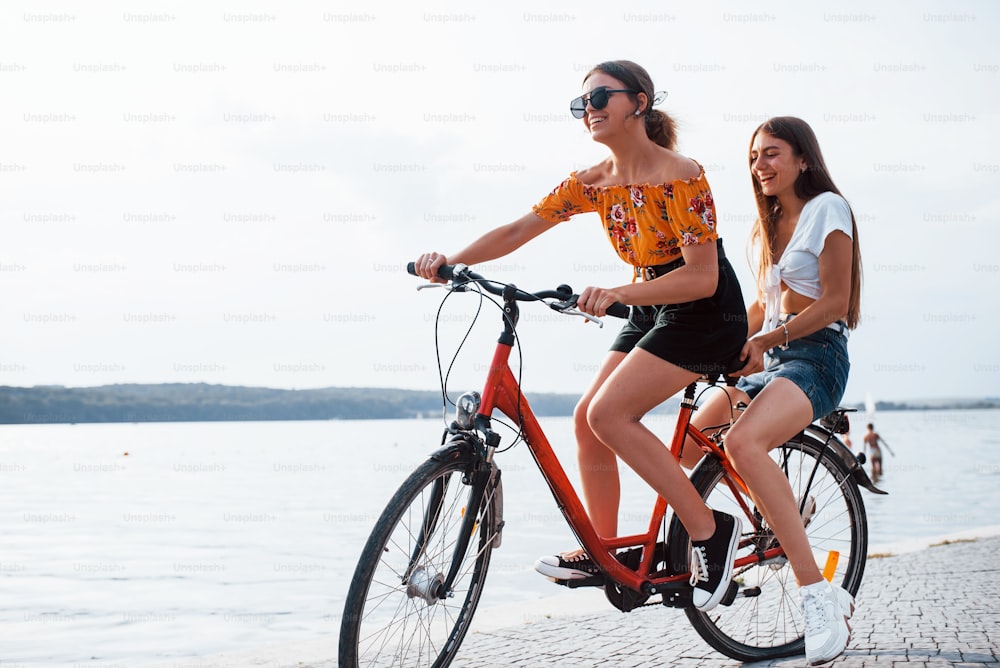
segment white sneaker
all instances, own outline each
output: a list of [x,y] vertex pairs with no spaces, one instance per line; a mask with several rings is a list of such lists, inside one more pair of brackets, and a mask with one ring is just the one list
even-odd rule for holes
[[845,590],[824,580],[800,589],[801,603],[806,626],[805,635],[806,658],[809,665],[817,665],[829,662],[844,652],[850,640],[851,630],[849,622],[854,610],[854,598]]

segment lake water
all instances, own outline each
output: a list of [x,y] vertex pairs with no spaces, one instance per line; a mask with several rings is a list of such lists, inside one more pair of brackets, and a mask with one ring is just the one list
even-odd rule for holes
[[[346,589],[362,545],[385,502],[404,477],[440,441],[440,420],[0,426],[0,666],[130,667],[209,654],[287,642],[328,638],[332,658]],[[882,412],[875,425],[896,453],[885,453],[885,475],[880,483],[890,496],[866,493],[872,548],[996,524],[1000,501],[1000,411]],[[503,546],[494,555],[482,607],[529,601],[552,594],[552,586],[531,570],[535,557],[573,547],[573,539],[524,446],[497,456],[504,473],[506,531]],[[638,530],[646,522],[653,495],[628,472],[621,528]],[[541,421],[572,478],[576,479],[569,419],[561,418]],[[672,415],[649,420],[664,435],[672,428]],[[860,445],[862,420],[855,417],[853,439]]]

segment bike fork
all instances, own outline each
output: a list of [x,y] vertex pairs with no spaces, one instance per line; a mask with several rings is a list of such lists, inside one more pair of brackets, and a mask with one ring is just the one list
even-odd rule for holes
[[476,531],[476,526],[479,521],[479,510],[483,502],[495,469],[488,463],[482,462],[468,475],[472,476],[471,487],[448,574],[438,588],[437,596],[442,599],[449,596],[455,579],[459,575],[469,543]]
[[[491,465],[480,460],[480,463],[465,474],[469,490],[462,520],[455,543],[451,561],[447,575],[440,582],[431,595],[442,600],[449,596],[454,582],[460,573],[469,543],[476,531],[479,520],[479,510],[483,503],[491,482],[499,472]],[[446,479],[437,479],[433,486],[424,519],[406,570],[401,580],[405,584],[410,584],[411,577],[419,568],[427,543],[433,535],[439,522],[448,485]]]

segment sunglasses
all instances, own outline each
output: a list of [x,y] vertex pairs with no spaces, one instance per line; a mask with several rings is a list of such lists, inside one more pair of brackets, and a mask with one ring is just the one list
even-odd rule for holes
[[586,95],[578,97],[572,100],[570,104],[570,111],[574,118],[581,119],[586,115],[586,107],[588,103],[595,110],[599,110],[603,109],[608,105],[611,94],[622,92],[634,94],[638,92],[632,89],[610,89],[604,85],[591,91]]

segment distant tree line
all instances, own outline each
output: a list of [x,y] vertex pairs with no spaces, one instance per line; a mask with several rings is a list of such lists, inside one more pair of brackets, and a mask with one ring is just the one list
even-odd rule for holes
[[[330,388],[295,390],[203,384],[121,384],[94,387],[70,388],[60,386],[12,387],[0,386],[0,424],[131,422],[309,420],[345,419],[402,419],[451,415],[454,409],[450,403],[445,410],[440,392],[376,388]],[[1000,408],[1000,399],[986,398],[951,402],[877,402],[878,411],[906,410],[932,410],[948,408]],[[579,397],[573,394],[531,393],[529,402],[538,417],[571,415]],[[672,398],[655,412],[676,411],[677,400]],[[857,406],[863,414],[864,405]]]
[[[332,388],[293,390],[202,384],[123,384],[94,387],[70,388],[60,386],[0,387],[0,424],[131,422],[302,420],[350,419],[394,419],[441,416],[444,409],[441,392],[370,388]],[[534,394],[531,398],[532,410],[539,416],[570,416],[579,396],[564,394]],[[449,403],[447,415],[454,411]]]

